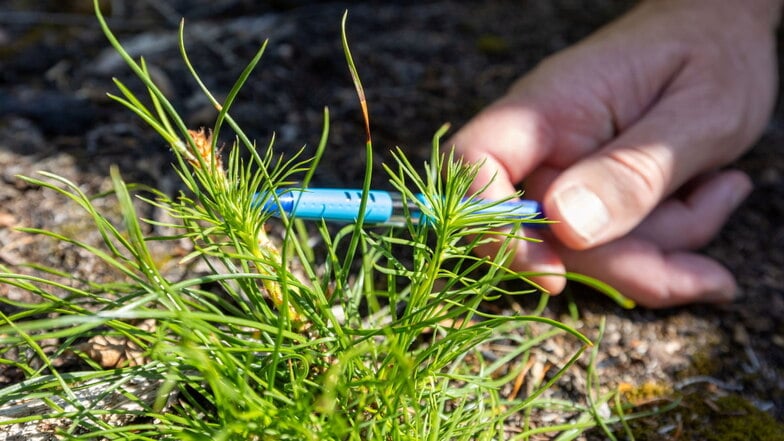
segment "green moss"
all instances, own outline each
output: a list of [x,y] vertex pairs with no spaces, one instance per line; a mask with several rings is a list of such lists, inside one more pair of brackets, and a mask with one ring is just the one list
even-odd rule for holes
[[[706,441],[779,441],[784,440],[784,425],[778,422],[770,415],[758,409],[741,396],[735,395],[729,395],[712,400],[708,398],[702,400],[702,405],[698,408],[705,413],[701,416],[709,418],[710,423],[693,427],[694,433],[690,439],[702,439]],[[699,398],[690,401],[700,401]]]
[[672,411],[646,418],[629,421],[629,425],[636,441],[648,441],[668,439],[675,439],[683,441],[784,441],[784,425],[768,414],[760,410],[740,395],[713,396],[702,393],[693,393],[683,396],[679,406]]
[[686,377],[697,375],[712,375],[719,371],[720,365],[718,358],[713,354],[712,349],[714,348],[706,348],[701,351],[694,353],[691,358],[691,364],[686,375]]
[[705,375],[710,376],[714,376],[721,372],[726,368],[725,364],[726,358],[724,355],[727,351],[726,340],[717,333],[712,336],[700,337],[706,339],[691,352],[689,366],[680,370],[675,374],[677,379],[683,379],[695,376],[700,376]]
[[501,36],[486,34],[479,37],[477,41],[477,46],[480,51],[488,55],[506,55],[510,50],[510,45],[508,41]]

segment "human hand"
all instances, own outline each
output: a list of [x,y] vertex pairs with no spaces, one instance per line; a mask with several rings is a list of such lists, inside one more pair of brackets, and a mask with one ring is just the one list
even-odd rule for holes
[[[751,190],[751,180],[739,170],[720,170],[748,149],[767,123],[775,99],[776,79],[774,35],[781,0],[760,0],[752,3],[693,0],[646,1],[622,17],[575,46],[547,59],[516,83],[506,95],[471,120],[449,142],[467,162],[485,161],[474,184],[477,190],[496,176],[483,195],[489,198],[508,197],[524,179],[527,198],[542,200],[546,216],[558,222],[545,231],[526,231],[526,235],[544,240],[540,244],[520,240],[511,266],[514,270],[562,274],[566,269],[601,279],[646,307],[664,307],[693,302],[731,301],[737,288],[733,275],[716,261],[693,251],[709,242]],[[540,276],[533,279],[551,293],[561,292],[566,282],[561,276]],[[495,251],[492,245],[480,251],[490,254]]]

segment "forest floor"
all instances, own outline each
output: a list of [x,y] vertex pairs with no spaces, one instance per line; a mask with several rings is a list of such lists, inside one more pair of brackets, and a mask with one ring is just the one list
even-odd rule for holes
[[[277,150],[286,155],[316,145],[321,132],[323,107],[330,107],[330,144],[314,181],[323,186],[359,186],[364,172],[364,133],[354,90],[340,46],[340,18],[348,10],[348,35],[367,94],[376,148],[374,186],[389,187],[379,165],[390,160],[389,150],[399,145],[415,164],[429,157],[432,134],[445,122],[458,127],[544,57],[575,42],[626,10],[633,2],[620,0],[327,2],[182,1],[114,1],[110,24],[133,55],[143,55],[158,80],[192,127],[209,126],[216,114],[185,70],[177,45],[177,25],[183,16],[189,55],[210,89],[225,93],[265,38],[270,41],[265,55],[232,112],[243,128],[263,146],[275,132]],[[568,291],[581,313],[577,328],[595,338],[601,320],[606,318],[606,331],[600,347],[598,365],[602,389],[625,388],[638,400],[665,402],[677,395],[685,400],[672,412],[637,423],[638,439],[718,439],[688,431],[691,425],[721,426],[736,420],[759,425],[748,439],[784,439],[784,133],[784,108],[780,105],[759,144],[736,163],[754,179],[755,191],[705,251],[736,273],[742,293],[733,304],[718,306],[697,305],[665,310],[624,310],[600,295],[575,286]],[[34,2],[15,0],[0,4],[0,263],[12,266],[33,261],[89,279],[112,278],[96,259],[74,248],[15,231],[13,227],[26,226],[90,235],[84,214],[57,195],[23,183],[16,176],[47,170],[70,178],[89,194],[110,189],[109,166],[117,163],[126,181],[139,182],[173,193],[179,189],[168,147],[130,113],[104,95],[115,90],[111,77],[139,86],[99,30],[88,1]],[[582,365],[558,383],[566,395],[583,386]],[[569,321],[566,295],[552,300],[548,315]],[[575,343],[553,342],[542,350],[542,365]],[[492,307],[518,310],[532,307],[525,299],[499,299]],[[19,295],[2,285],[0,295]],[[151,209],[148,218],[163,216]]]

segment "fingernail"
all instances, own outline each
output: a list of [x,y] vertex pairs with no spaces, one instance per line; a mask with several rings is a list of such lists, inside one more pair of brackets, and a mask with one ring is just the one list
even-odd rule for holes
[[555,195],[554,200],[563,221],[569,225],[577,235],[589,244],[596,242],[602,231],[608,225],[610,218],[606,206],[596,194],[582,186],[569,187]]

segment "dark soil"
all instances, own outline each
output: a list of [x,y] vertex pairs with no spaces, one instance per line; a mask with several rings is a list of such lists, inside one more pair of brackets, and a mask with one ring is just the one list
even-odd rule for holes
[[[193,128],[210,125],[215,113],[186,71],[178,53],[176,32],[180,17],[184,17],[190,56],[208,86],[219,95],[226,92],[264,39],[270,39],[264,59],[242,93],[232,115],[263,146],[275,132],[277,151],[290,154],[304,146],[309,153],[321,134],[323,106],[329,106],[331,122],[330,144],[315,181],[323,186],[358,186],[364,173],[364,133],[356,97],[341,51],[339,25],[344,10],[349,9],[348,36],[367,94],[376,149],[374,182],[381,189],[387,185],[379,164],[390,160],[389,149],[399,145],[416,164],[428,157],[432,135],[444,122],[459,126],[503,92],[513,80],[546,56],[580,39],[627,9],[634,2],[618,0],[375,2],[252,1],[242,0],[161,2],[112,0],[111,25],[134,55],[143,55],[161,84]],[[15,176],[46,170],[68,177],[89,194],[109,189],[109,166],[116,163],[127,181],[142,182],[172,193],[178,188],[167,146],[129,112],[104,96],[115,91],[112,76],[140,91],[139,84],[109,46],[91,13],[91,0],[51,1],[5,0],[0,5],[0,261],[11,266],[31,261],[50,265],[88,279],[112,278],[96,259],[68,246],[13,231],[16,226],[41,227],[87,236],[93,233],[84,215],[58,195],[24,183]],[[729,396],[742,400],[742,416],[757,410],[769,435],[726,439],[784,439],[784,278],[784,109],[780,106],[757,147],[738,161],[738,166],[752,175],[757,189],[705,252],[723,262],[738,276],[742,295],[734,304],[722,306],[692,306],[662,311],[621,309],[601,296],[576,287],[570,291],[581,312],[580,330],[595,337],[601,317],[606,317],[607,327],[598,358],[602,389],[624,387],[635,393],[652,384],[676,389],[675,395],[699,396],[708,418],[691,415],[701,406],[689,405],[635,427],[658,435],[646,439],[704,439],[687,428],[738,414],[714,403]],[[566,319],[566,295],[553,300],[550,315]],[[0,285],[0,295],[22,295]],[[164,214],[151,210],[145,216],[160,219]],[[522,306],[511,301],[497,305],[506,308]],[[550,354],[564,349],[552,346]]]

